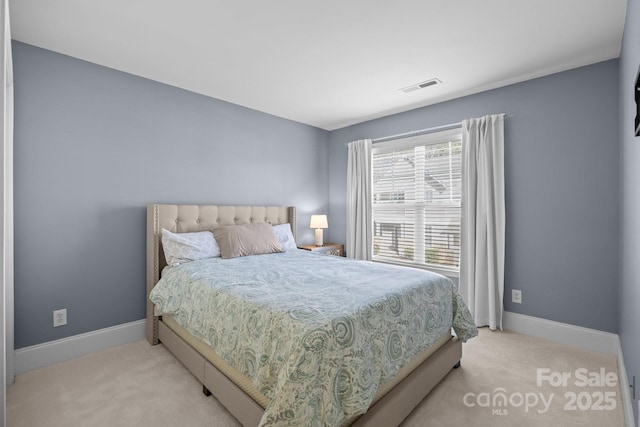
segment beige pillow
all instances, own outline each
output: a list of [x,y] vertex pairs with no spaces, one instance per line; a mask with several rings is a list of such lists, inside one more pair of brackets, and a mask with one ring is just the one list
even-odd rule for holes
[[213,229],[213,233],[219,247],[222,258],[232,258],[251,255],[274,253],[282,252],[282,247],[275,234],[272,226],[267,223],[256,223],[254,224],[247,224],[218,227]]

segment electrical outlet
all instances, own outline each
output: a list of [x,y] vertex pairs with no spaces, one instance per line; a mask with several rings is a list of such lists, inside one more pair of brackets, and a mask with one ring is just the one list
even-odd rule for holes
[[67,323],[67,309],[59,309],[61,310],[57,310],[53,311],[53,327],[57,327],[66,325]]
[[522,294],[521,290],[512,290],[512,302],[515,303],[522,303]]

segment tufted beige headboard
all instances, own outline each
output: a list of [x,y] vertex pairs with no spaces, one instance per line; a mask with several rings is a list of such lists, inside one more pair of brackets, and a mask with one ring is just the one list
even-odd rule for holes
[[155,204],[147,206],[147,284],[146,288],[147,302],[147,316],[146,335],[150,343],[157,344],[158,340],[158,318],[154,316],[152,303],[148,298],[149,294],[159,279],[162,269],[167,265],[161,243],[161,232],[162,228],[178,233],[211,230],[217,227],[228,225],[265,222],[274,225],[290,223],[294,237],[296,237],[296,214],[295,207],[281,206],[228,206],[206,205],[166,205]]

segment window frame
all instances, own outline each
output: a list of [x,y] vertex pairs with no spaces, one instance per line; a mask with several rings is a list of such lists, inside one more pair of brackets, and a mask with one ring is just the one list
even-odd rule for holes
[[[415,134],[404,137],[399,137],[392,139],[386,139],[380,142],[372,144],[371,157],[371,225],[372,237],[375,237],[374,221],[373,219],[375,194],[373,160],[376,153],[382,151],[399,150],[423,146],[433,145],[454,140],[458,140],[462,141],[462,125],[449,129],[421,134]],[[374,254],[373,239],[372,240],[371,254],[373,262],[378,262],[386,264],[399,265],[429,270],[450,277],[459,277],[460,271],[460,267],[448,267],[441,264],[420,264],[413,262],[402,261],[402,259],[393,259],[381,257],[377,258]],[[465,191],[461,182],[461,192]],[[462,199],[459,206],[462,212]],[[462,173],[463,165],[461,164],[460,168]]]

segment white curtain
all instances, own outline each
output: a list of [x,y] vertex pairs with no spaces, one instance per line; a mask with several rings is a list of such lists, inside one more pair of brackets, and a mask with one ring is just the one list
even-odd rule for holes
[[461,230],[460,293],[467,304],[478,326],[488,326],[493,330],[502,327],[504,281],[505,215],[504,186],[504,115],[492,115],[479,118],[462,121],[463,168],[463,189]]
[[347,220],[346,251],[347,257],[364,260],[371,260],[372,254],[371,189],[371,139],[353,141],[348,144],[347,189]]

